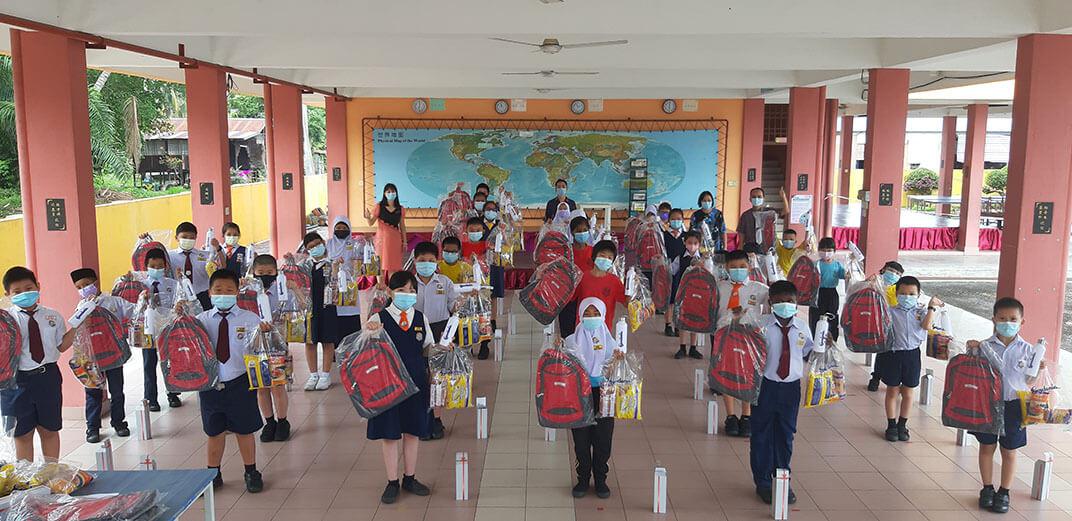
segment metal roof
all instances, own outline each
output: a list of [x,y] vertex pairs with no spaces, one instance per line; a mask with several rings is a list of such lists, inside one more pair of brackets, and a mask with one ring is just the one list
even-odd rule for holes
[[[244,140],[252,138],[264,132],[266,122],[261,118],[228,118],[228,140]],[[188,140],[188,128],[186,118],[169,118],[171,129],[146,136],[145,140]]]

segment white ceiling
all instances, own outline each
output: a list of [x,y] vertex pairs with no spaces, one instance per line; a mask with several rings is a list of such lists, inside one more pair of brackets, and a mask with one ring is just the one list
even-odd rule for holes
[[[1014,69],[1016,37],[1033,32],[1072,32],[1072,0],[673,0],[568,0],[557,5],[536,0],[194,0],[147,2],[140,0],[4,0],[0,12],[171,52],[184,43],[187,56],[246,69],[257,67],[264,74],[353,96],[624,98],[766,97],[774,102],[787,100],[787,86],[828,86],[828,96],[854,107],[863,102],[860,70],[875,67],[905,67],[913,69],[912,85],[921,85],[944,76],[971,76]],[[180,81],[183,73],[173,63],[114,49],[86,51],[90,66]],[[938,95],[912,101],[917,111],[971,102],[971,90],[949,88],[1011,78],[1007,75],[965,80],[942,80],[918,91],[948,89],[950,98]],[[628,38],[626,46],[566,50],[551,56],[520,46],[493,41],[492,36],[534,42],[551,37],[567,43]],[[505,76],[500,73],[545,70],[600,72],[595,76]],[[260,92],[248,79],[239,81],[241,91]],[[1,31],[0,50],[9,50],[8,31]],[[535,88],[560,90],[539,93]]]

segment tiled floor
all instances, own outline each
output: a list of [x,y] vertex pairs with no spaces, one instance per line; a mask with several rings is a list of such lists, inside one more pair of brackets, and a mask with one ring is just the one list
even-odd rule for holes
[[[229,445],[224,467],[225,486],[217,492],[217,518],[229,521],[256,520],[316,521],[320,519],[381,520],[579,521],[652,519],[705,520],[770,519],[768,507],[757,500],[750,480],[747,440],[705,435],[707,401],[692,401],[693,370],[706,367],[707,361],[673,360],[676,341],[661,336],[662,316],[655,317],[631,338],[631,348],[645,353],[643,421],[617,421],[611,467],[612,497],[574,499],[569,495],[573,477],[568,432],[557,431],[557,442],[547,442],[531,408],[533,368],[542,343],[542,329],[515,304],[517,329],[507,340],[505,362],[476,361],[476,394],[487,397],[490,409],[490,440],[475,440],[475,410],[444,412],[448,438],[422,444],[418,477],[433,488],[427,499],[404,494],[394,506],[377,502],[385,480],[379,445],[365,441],[365,427],[338,385],[326,392],[290,392],[293,438],[286,443],[258,444],[258,462],[264,473],[267,489],[259,495],[245,494],[241,484],[242,465],[233,442]],[[885,423],[879,395],[863,389],[868,374],[861,355],[848,356],[849,397],[843,403],[801,412],[793,459],[793,484],[799,498],[790,518],[820,520],[935,521],[985,519],[1072,521],[1072,438],[1056,428],[1031,428],[1029,446],[1023,450],[1010,513],[999,517],[977,510],[977,448],[955,446],[953,431],[940,425],[940,381],[936,383],[931,406],[915,410],[911,419],[912,442],[891,444],[881,438]],[[205,450],[195,397],[188,397],[184,408],[153,414],[153,441],[114,440],[116,468],[133,468],[146,452],[163,468],[204,466]],[[1057,457],[1052,499],[1041,503],[1028,498],[1033,460],[1049,450]],[[92,466],[94,447],[82,443],[83,424],[77,411],[70,411],[62,439],[67,459]],[[454,459],[458,450],[470,453],[470,501],[454,501]],[[657,464],[668,468],[669,513],[651,514],[653,469]],[[138,395],[140,366],[128,368],[131,394]],[[305,379],[301,349],[296,350],[299,383]],[[939,376],[945,372],[938,362],[927,361]],[[193,510],[184,519],[201,519],[201,511]]]

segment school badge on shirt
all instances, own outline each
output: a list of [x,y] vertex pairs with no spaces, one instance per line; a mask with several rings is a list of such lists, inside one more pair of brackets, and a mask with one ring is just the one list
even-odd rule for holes
[[244,327],[240,326],[235,329],[237,339],[240,340],[244,340],[246,335],[247,329],[248,328]]
[[423,326],[414,326],[415,337],[418,342],[423,342],[424,338],[424,333]]
[[49,327],[53,328],[56,327],[57,321],[57,317],[53,315],[50,315],[46,317],[49,325]]
[[593,344],[593,350],[600,351],[598,350],[603,350],[604,346],[600,343],[600,341],[598,337],[593,336],[592,340]]

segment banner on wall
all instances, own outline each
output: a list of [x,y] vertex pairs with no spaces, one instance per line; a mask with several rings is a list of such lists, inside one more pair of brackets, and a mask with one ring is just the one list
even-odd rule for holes
[[527,130],[507,129],[404,129],[376,128],[372,134],[375,187],[377,199],[386,182],[398,186],[401,203],[410,208],[437,207],[441,196],[452,190],[458,182],[464,182],[470,191],[482,181],[493,188],[505,183],[521,206],[543,206],[554,194],[554,183],[560,177],[570,183],[570,197],[582,204],[611,204],[625,207],[628,199],[629,160],[636,157],[647,158],[649,165],[648,200],[654,202],[668,201],[674,207],[695,208],[697,194],[705,189],[717,192],[719,130],[690,130],[651,132]]

